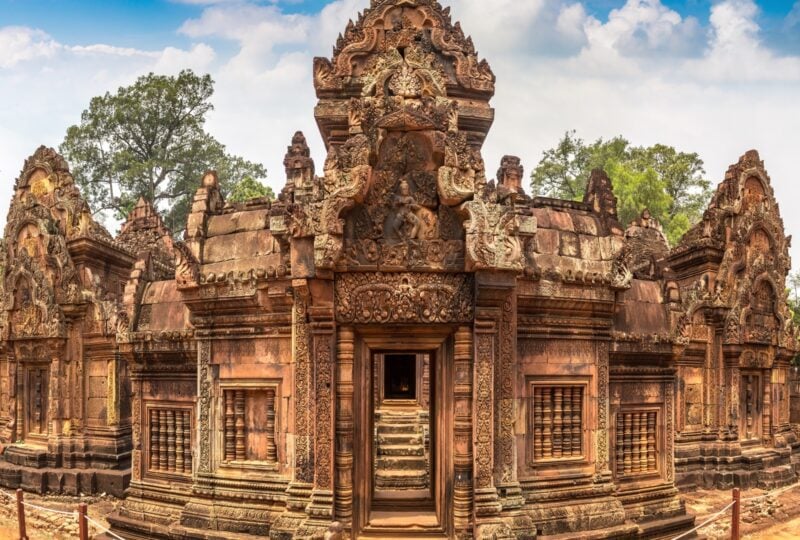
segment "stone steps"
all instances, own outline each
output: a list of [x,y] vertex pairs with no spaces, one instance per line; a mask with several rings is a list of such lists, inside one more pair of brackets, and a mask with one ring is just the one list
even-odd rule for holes
[[425,489],[428,485],[428,475],[426,471],[410,470],[394,470],[390,471],[378,470],[375,476],[375,484],[376,488],[406,489]]
[[378,448],[378,456],[424,456],[424,448],[421,446],[395,445],[380,445]]
[[427,464],[425,458],[421,456],[395,456],[391,457],[382,457],[377,459],[377,470],[399,470],[403,471],[408,470],[426,470]]
[[378,435],[403,434],[408,434],[415,435],[419,433],[419,426],[415,423],[412,424],[378,424]]
[[384,491],[426,490],[430,487],[430,481],[428,469],[429,465],[425,456],[424,437],[424,425],[428,421],[416,411],[406,412],[396,411],[383,411],[376,417],[377,435],[377,457],[375,463],[375,488]]
[[378,440],[378,445],[423,445],[423,437],[419,434],[388,434],[386,435],[379,435]]
[[787,465],[783,466],[767,468],[759,474],[759,487],[769,490],[788,485],[796,481],[796,476],[792,467]]

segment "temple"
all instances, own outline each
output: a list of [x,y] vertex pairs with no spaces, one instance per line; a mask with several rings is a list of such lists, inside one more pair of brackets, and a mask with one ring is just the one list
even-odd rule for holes
[[800,472],[800,383],[790,363],[798,351],[798,336],[784,295],[790,247],[767,173],[757,152],[749,151],[728,171],[703,218],[673,249],[647,210],[631,224],[620,224],[611,183],[604,171],[592,172],[583,202],[528,197],[523,190],[524,170],[518,158],[506,155],[490,180],[480,150],[493,122],[494,74],[462,30],[436,0],[376,0],[338,39],[331,58],[314,60],[315,116],[328,154],[319,176],[302,132],[294,135],[285,157],[286,183],[278,199],[226,204],[214,171],[203,176],[181,241],[176,241],[148,201],[140,200],[115,239],[93,220],[61,157],[42,147],[27,162],[16,184],[1,252],[3,302],[0,312],[0,485],[50,493],[113,493],[126,499],[109,519],[115,532],[127,539],[296,538],[668,538],[694,527],[679,492],[696,488],[775,487],[795,482]]

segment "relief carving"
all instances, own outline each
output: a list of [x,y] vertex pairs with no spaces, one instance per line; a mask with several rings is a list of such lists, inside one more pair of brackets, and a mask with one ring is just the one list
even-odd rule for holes
[[475,378],[476,397],[475,410],[475,436],[476,488],[488,488],[492,486],[492,477],[493,469],[492,465],[493,399],[493,362],[494,358],[493,349],[493,337],[489,334],[477,334],[476,339]]
[[352,273],[337,276],[335,288],[336,308],[336,318],[339,323],[381,323],[437,323],[470,322],[473,317],[473,298],[474,282],[470,276],[449,274],[410,274]]

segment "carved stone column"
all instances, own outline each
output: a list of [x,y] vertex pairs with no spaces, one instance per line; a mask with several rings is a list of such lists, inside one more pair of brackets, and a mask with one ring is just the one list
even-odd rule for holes
[[724,387],[724,372],[725,370],[722,346],[723,342],[723,333],[721,328],[714,327],[714,344],[712,352],[712,366],[710,375],[712,383],[711,385],[711,399],[709,403],[713,404],[711,423],[712,429],[716,430],[718,434],[724,436],[725,424],[724,417],[726,389]]
[[24,420],[28,405],[25,401],[25,397],[24,380],[25,374],[22,362],[18,356],[14,358],[15,372],[15,398],[16,407],[15,432],[13,441],[21,440],[25,436],[24,431]]
[[314,455],[315,459],[314,480],[311,502],[307,509],[311,524],[327,527],[334,517],[334,478],[333,474],[334,460],[333,442],[334,438],[333,392],[334,388],[334,332],[332,302],[326,307],[311,309],[312,319],[313,364],[314,410]]
[[213,376],[211,362],[211,340],[204,339],[198,342],[198,389],[197,436],[199,443],[199,456],[197,469],[198,473],[209,475],[212,471],[211,454],[212,408],[213,398],[212,394],[213,382]]
[[524,502],[516,474],[516,460],[514,428],[515,414],[514,392],[516,363],[516,306],[515,295],[516,276],[513,272],[476,272],[476,289],[474,399],[475,496],[476,536],[505,538],[513,535],[511,523],[525,519],[518,513]]
[[310,297],[306,280],[296,280],[293,284],[294,295],[292,345],[294,353],[295,377],[294,400],[295,422],[295,465],[294,478],[288,489],[289,495],[286,506],[290,511],[304,512],[309,500],[314,480],[312,422],[311,408],[313,401],[313,374],[309,347],[308,312]]
[[286,511],[280,515],[270,530],[270,538],[274,540],[288,540],[295,537],[308,516],[306,512],[311,500],[314,484],[313,433],[314,429],[312,409],[313,405],[314,377],[310,347],[311,343],[308,315],[310,300],[310,293],[306,279],[293,280],[292,344],[294,371],[294,476],[287,489]]
[[517,311],[516,290],[511,288],[506,290],[502,301],[496,346],[498,355],[495,364],[496,373],[495,378],[496,429],[495,450],[495,474],[497,485],[502,501],[504,511],[522,508],[524,504],[521,487],[517,478],[517,450],[514,430],[516,401],[515,394],[517,344],[516,319]]
[[773,427],[774,427],[772,415],[772,393],[771,370],[764,370],[762,378],[763,380],[762,407],[762,441],[763,445],[769,447],[773,445]]
[[48,410],[42,413],[47,415],[48,425],[48,465],[52,467],[61,467],[61,445],[63,421],[62,416],[63,409],[62,405],[63,393],[62,385],[64,380],[64,363],[61,358],[63,352],[61,347],[51,344],[49,350],[51,359],[50,364],[48,391]]
[[[340,327],[338,331],[338,346],[336,380],[336,425],[335,462],[336,467],[335,512],[335,519],[343,524],[346,529],[352,529],[353,481],[353,468],[354,464],[353,451],[354,423],[353,410],[354,388],[354,347],[355,335],[352,327]],[[471,419],[467,416],[467,424],[471,429]],[[467,445],[471,448],[470,439],[467,435]],[[471,451],[469,467],[471,472]],[[458,340],[455,348],[458,350]],[[458,441],[458,431],[456,437]],[[467,481],[471,480],[468,476]]]
[[597,398],[597,412],[598,416],[596,438],[596,473],[598,482],[610,481],[612,478],[609,457],[610,411],[609,386],[609,342],[602,342],[597,344]]
[[665,408],[665,433],[666,444],[665,448],[666,458],[666,478],[667,482],[675,482],[675,469],[674,465],[675,449],[675,425],[674,421],[676,413],[675,410],[675,382],[671,381],[664,384]]
[[118,379],[117,375],[119,367],[118,366],[117,357],[115,356],[107,361],[106,396],[107,426],[117,426],[119,423],[119,406],[118,383]]
[[454,389],[454,452],[455,485],[454,490],[454,514],[456,534],[460,537],[471,537],[473,533],[472,505],[473,491],[472,413],[473,393],[473,338],[472,329],[468,327],[459,327],[455,334],[454,345],[454,370],[455,374]]
[[494,374],[496,325],[492,319],[487,320],[476,320],[475,325],[474,399],[474,423],[475,510],[476,520],[479,524],[482,518],[491,518],[499,515],[502,508],[494,482],[494,408]]
[[83,427],[86,423],[86,401],[84,379],[84,369],[85,363],[83,351],[79,350],[74,361],[76,382],[75,395],[74,425],[73,425],[75,433],[83,433]]
[[724,417],[721,422],[721,426],[727,426],[727,430],[730,439],[735,439],[739,432],[739,417],[741,376],[739,362],[739,355],[737,350],[734,354],[724,354],[724,407],[723,411]]
[[137,373],[131,377],[132,395],[132,444],[133,442],[131,473],[133,481],[140,481],[142,477],[142,467],[141,463],[142,457],[142,443],[143,439],[142,420],[142,379],[141,374]]

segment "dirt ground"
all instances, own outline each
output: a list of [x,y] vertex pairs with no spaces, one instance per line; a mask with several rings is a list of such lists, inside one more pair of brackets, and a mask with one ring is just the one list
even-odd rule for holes
[[[747,501],[765,494],[763,490],[749,490],[742,492],[743,505],[741,531],[744,540],[800,540],[800,484],[792,489],[778,495]],[[77,519],[73,516],[49,513],[31,507],[26,510],[27,531],[30,540],[74,540],[77,536]],[[79,500],[89,504],[89,517],[107,527],[105,517],[113,511],[120,502],[116,499],[107,496],[76,498],[57,496],[40,496],[25,493],[25,502],[58,511],[75,512]],[[696,523],[700,524],[731,501],[731,492],[701,490],[684,494],[687,510],[697,516]],[[18,539],[15,494],[9,490],[0,490],[0,539]],[[717,520],[699,531],[702,536],[711,540],[727,540],[730,536],[730,510]],[[92,536],[101,533],[99,529],[92,525],[89,530]]]
[[[26,517],[27,533],[30,540],[75,540],[78,536],[78,529],[76,511],[79,502],[86,502],[88,506],[88,516],[105,527],[109,526],[104,517],[113,511],[120,502],[115,498],[104,496],[78,498],[59,496],[47,496],[43,497],[32,494],[24,493],[25,502],[45,508],[66,512],[73,512],[73,516],[46,512],[37,508],[26,507]],[[15,495],[12,491],[4,489],[0,491],[0,539],[16,540],[19,536]],[[103,532],[90,522],[90,537]]]
[[[741,530],[742,538],[749,540],[800,540],[800,484],[776,496],[761,497],[767,492],[757,489],[742,491]],[[686,501],[687,511],[696,515],[696,524],[700,524],[732,501],[732,493],[728,491],[712,491],[701,490],[683,494]],[[731,511],[729,510],[717,520],[700,530],[699,533],[710,540],[725,540],[730,538],[730,529]]]

